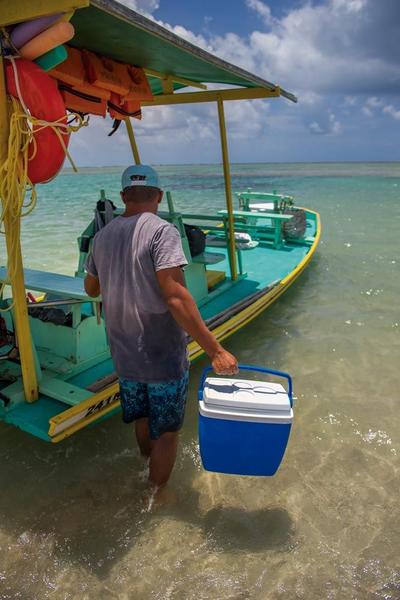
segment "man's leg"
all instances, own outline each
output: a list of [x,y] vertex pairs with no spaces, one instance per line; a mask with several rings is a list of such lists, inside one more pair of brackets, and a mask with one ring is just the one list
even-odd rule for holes
[[166,484],[172,471],[175,462],[177,451],[179,432],[166,432],[160,436],[160,438],[152,442],[152,447],[150,457],[150,465],[149,480],[153,485],[160,486]]
[[188,387],[188,371],[180,379],[162,383],[148,384],[149,410],[149,427],[152,446],[150,457],[150,463],[149,482],[160,487],[167,483],[173,468],[176,458],[178,442],[178,432],[183,423]]
[[149,457],[151,453],[152,447],[152,443],[150,439],[149,428],[149,419],[146,417],[140,418],[135,421],[135,430],[137,442],[141,452],[142,456]]

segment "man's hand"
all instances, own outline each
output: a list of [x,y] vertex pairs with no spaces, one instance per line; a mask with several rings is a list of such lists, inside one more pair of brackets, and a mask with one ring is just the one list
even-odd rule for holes
[[232,354],[225,350],[221,347],[211,358],[212,366],[214,372],[219,375],[232,375],[238,373],[238,363],[236,358]]

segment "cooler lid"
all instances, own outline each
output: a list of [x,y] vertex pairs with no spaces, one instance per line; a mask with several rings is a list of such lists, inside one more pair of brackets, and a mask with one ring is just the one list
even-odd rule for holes
[[274,412],[287,413],[291,412],[290,400],[286,391],[281,384],[262,381],[220,378],[211,377],[206,379],[203,394],[203,401],[206,407],[210,408],[215,407],[226,408],[227,410],[242,411],[255,411],[265,413]]

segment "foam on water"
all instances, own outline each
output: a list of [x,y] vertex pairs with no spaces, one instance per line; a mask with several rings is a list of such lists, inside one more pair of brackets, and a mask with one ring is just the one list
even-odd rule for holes
[[[207,473],[202,470],[198,452],[196,387],[205,359],[193,366],[186,420],[176,467],[169,488],[172,495],[164,502],[146,501],[147,467],[133,443],[133,432],[116,417],[52,447],[0,423],[0,598],[160,600],[171,599],[261,600],[286,598],[321,599],[397,600],[400,596],[399,419],[398,366],[400,362],[399,275],[400,165],[386,164],[276,165],[232,165],[234,191],[250,188],[294,195],[300,204],[320,211],[323,224],[323,236],[318,254],[297,283],[270,310],[226,343],[243,363],[263,364],[289,371],[294,376],[295,420],[285,460],[273,479],[241,478]],[[100,187],[118,204],[119,169],[84,170],[78,175],[67,173],[40,189],[37,211],[25,221],[23,232],[25,265],[73,274],[77,253],[76,238],[89,221]],[[166,189],[171,189],[177,209],[206,211],[224,206],[224,187],[219,166],[162,166],[160,170]]]

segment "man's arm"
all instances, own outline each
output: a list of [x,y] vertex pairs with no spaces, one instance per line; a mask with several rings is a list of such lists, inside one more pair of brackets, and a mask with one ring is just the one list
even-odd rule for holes
[[91,297],[96,297],[100,295],[100,285],[99,280],[98,278],[93,276],[94,275],[87,274],[85,279],[84,282],[84,287],[87,294]]
[[164,298],[172,315],[179,325],[201,346],[211,359],[213,370],[219,374],[235,374],[238,370],[238,364],[236,358],[222,347],[207,327],[202,318],[195,302],[192,296],[185,286],[182,270],[179,266],[156,271],[156,275]]

